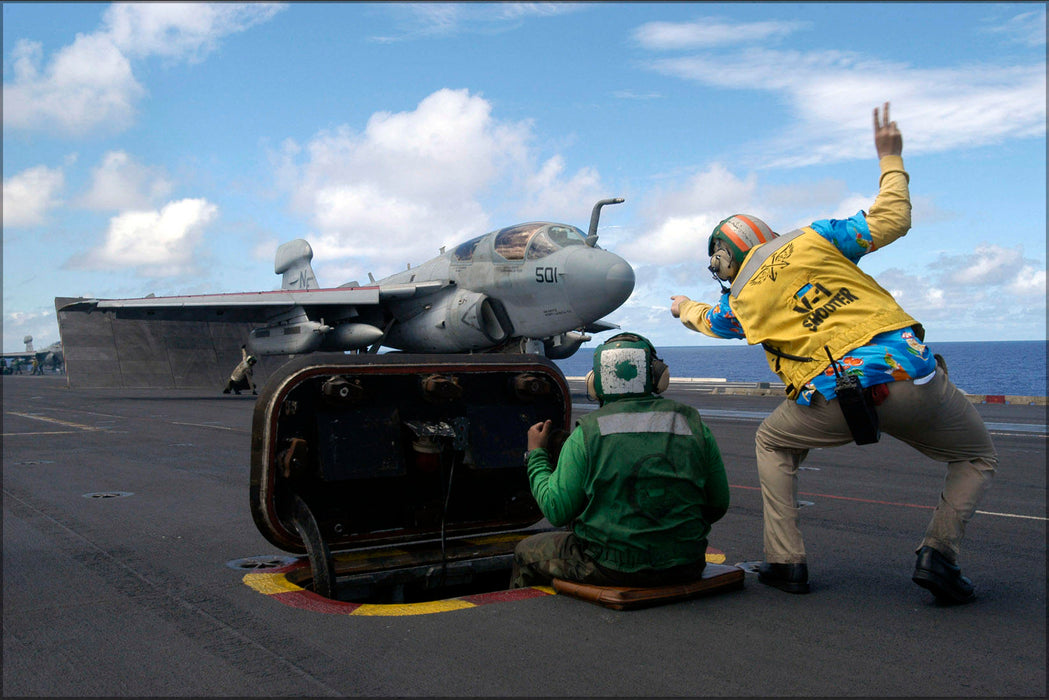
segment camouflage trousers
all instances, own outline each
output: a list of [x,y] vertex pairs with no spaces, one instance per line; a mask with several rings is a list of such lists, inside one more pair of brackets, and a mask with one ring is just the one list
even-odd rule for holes
[[668,585],[701,578],[706,560],[669,569],[634,572],[622,572],[603,567],[584,553],[587,543],[568,531],[557,531],[536,534],[521,541],[516,547],[510,589],[541,585],[550,585],[555,578],[604,586],[632,586],[636,587]]

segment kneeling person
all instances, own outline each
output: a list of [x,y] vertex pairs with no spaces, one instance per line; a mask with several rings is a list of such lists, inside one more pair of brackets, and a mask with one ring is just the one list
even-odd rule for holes
[[532,492],[544,516],[555,526],[571,525],[568,531],[542,533],[526,538],[516,547],[511,588],[546,585],[556,578],[600,585],[631,586],[659,586],[697,579],[702,575],[711,524],[723,517],[729,505],[729,491],[721,455],[714,438],[694,408],[656,395],[665,389],[670,375],[649,341],[639,335],[621,333],[595,349],[593,370],[587,377],[588,393],[603,405],[582,418],[565,441],[554,468],[549,448],[554,430],[549,420],[532,426],[528,432],[528,473]]

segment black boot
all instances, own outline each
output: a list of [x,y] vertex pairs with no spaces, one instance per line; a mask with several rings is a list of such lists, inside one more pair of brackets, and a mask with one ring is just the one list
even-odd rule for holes
[[758,577],[760,582],[790,593],[804,594],[810,591],[806,563],[794,563],[790,564],[762,562],[758,569]]
[[945,555],[930,546],[922,546],[918,552],[912,580],[918,585],[931,591],[940,602],[955,604],[967,603],[975,599],[975,591],[971,580],[961,574],[959,567],[949,561]]

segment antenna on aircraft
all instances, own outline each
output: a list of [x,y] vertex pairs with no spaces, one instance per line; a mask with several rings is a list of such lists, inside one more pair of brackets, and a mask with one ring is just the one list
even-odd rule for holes
[[611,198],[598,201],[593,208],[587,237],[585,242],[589,247],[595,247],[598,238],[597,233],[598,222],[600,217],[600,211],[603,206],[611,204],[618,204],[626,201],[622,198]]

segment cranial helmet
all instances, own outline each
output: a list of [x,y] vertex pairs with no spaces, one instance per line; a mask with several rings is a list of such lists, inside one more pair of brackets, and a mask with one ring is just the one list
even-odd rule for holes
[[611,338],[594,350],[593,368],[586,376],[587,394],[593,400],[603,401],[618,398],[662,393],[667,388],[670,377],[668,367],[656,354],[654,346],[644,337],[631,333],[621,333]]
[[731,252],[737,266],[741,266],[749,250],[758,245],[769,241],[777,236],[766,223],[754,216],[742,214],[737,214],[722,220],[714,229],[709,239],[708,246],[708,255],[713,257],[716,240],[722,240]]

